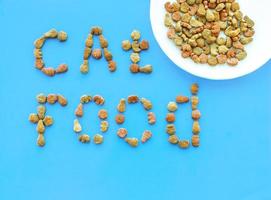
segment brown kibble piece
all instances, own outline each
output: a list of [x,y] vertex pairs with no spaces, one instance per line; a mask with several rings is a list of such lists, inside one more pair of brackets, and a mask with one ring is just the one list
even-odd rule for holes
[[147,50],[149,47],[149,42],[146,40],[142,40],[140,43],[140,49],[143,50]]
[[108,42],[103,35],[99,35],[99,41],[101,48],[107,48],[108,46]]
[[123,124],[125,120],[125,116],[121,114],[117,114],[115,118],[116,123],[119,124]]
[[109,127],[109,123],[106,121],[101,121],[100,126],[100,127],[101,132],[106,132],[107,131]]
[[103,136],[99,134],[96,134],[93,139],[93,140],[95,144],[99,144],[103,143]]
[[140,101],[142,104],[144,108],[144,109],[148,111],[148,110],[152,109],[152,105],[151,101],[145,98],[141,98]]
[[59,98],[57,98],[60,105],[62,106],[66,106],[67,104],[68,103],[66,98],[62,95],[58,94],[57,97]]
[[192,84],[190,89],[192,94],[197,95],[199,88],[198,84],[197,83],[193,83],[195,84]]
[[115,61],[111,60],[108,62],[108,67],[109,71],[113,72],[116,71],[117,66]]
[[101,49],[94,49],[92,52],[92,57],[96,59],[100,59],[102,57],[102,53]]
[[48,94],[47,97],[47,102],[50,104],[55,104],[57,102],[58,98],[59,97],[55,94]]
[[193,123],[192,130],[193,134],[197,134],[196,135],[200,133],[200,128],[199,121],[194,121]]
[[50,76],[51,76],[51,77],[55,75],[55,69],[51,67],[46,67],[48,68],[42,68],[41,70],[45,75]]
[[40,119],[38,122],[36,129],[37,132],[41,134],[43,134],[45,131],[45,127],[42,120]]
[[66,41],[68,36],[67,37],[67,33],[63,31],[59,31],[57,37],[59,41]]
[[42,105],[41,105],[37,107],[37,114],[39,118],[39,119],[43,119],[45,116],[46,111],[46,107]]
[[100,119],[107,119],[108,115],[107,111],[105,109],[101,109],[100,111],[99,109],[98,116]]
[[196,96],[192,96],[191,99],[191,104],[192,110],[196,110],[199,103],[199,98]]
[[175,114],[173,113],[168,113],[166,117],[166,121],[170,123],[174,122],[175,120]]
[[38,134],[37,143],[38,146],[43,147],[45,144],[45,139],[43,134]]
[[179,95],[176,97],[176,102],[179,103],[185,103],[189,102],[189,98],[185,96]]
[[44,37],[47,38],[56,38],[58,34],[58,33],[56,29],[52,29],[50,30],[44,34]]
[[199,120],[201,116],[201,114],[199,110],[193,110],[192,113],[192,118],[195,120]]
[[89,95],[82,95],[80,98],[80,102],[83,104],[89,103],[92,99],[93,98]]
[[136,103],[140,100],[139,99],[138,96],[134,95],[130,95],[129,97],[128,95],[128,102],[129,104]]
[[126,108],[126,100],[123,98],[122,98],[117,106],[117,110],[122,113],[125,112]]
[[93,101],[98,105],[103,105],[105,101],[103,97],[99,95],[96,95],[93,97]]
[[188,140],[180,140],[178,143],[179,147],[183,149],[187,149],[189,147],[190,143]]
[[34,49],[34,57],[37,59],[42,59],[42,53],[41,49]]
[[64,73],[68,71],[68,66],[65,64],[60,64],[56,69],[55,71],[57,74],[62,73]]
[[75,111],[75,115],[79,117],[82,117],[83,115],[83,104],[81,103],[79,103]]
[[152,135],[151,131],[147,130],[145,131],[144,131],[141,138],[141,142],[144,143],[149,140],[152,136]]
[[170,135],[168,139],[168,141],[172,144],[177,144],[179,141],[178,137],[175,135]]
[[43,124],[46,126],[51,126],[53,123],[53,118],[50,116],[45,116],[43,120]]
[[148,112],[148,123],[151,124],[151,125],[156,123],[156,117],[154,113],[152,112]]
[[138,145],[138,139],[136,138],[125,138],[125,141],[132,147],[137,147]]
[[200,144],[200,140],[199,135],[193,135],[191,140],[192,142],[191,141],[192,145],[192,146],[197,147],[199,147]]
[[96,27],[92,27],[91,32],[91,34],[96,35],[101,35],[102,33],[102,28],[98,26],[94,26]]
[[44,62],[42,58],[36,58],[35,61],[35,67],[40,70],[44,67]]
[[117,135],[121,138],[122,138],[126,137],[127,133],[128,133],[126,129],[124,128],[120,128],[119,130],[118,128]]
[[39,119],[38,115],[34,113],[32,113],[28,116],[30,117],[28,118],[31,123],[38,123]]
[[34,44],[35,48],[39,49],[42,48],[43,44],[44,46],[45,38],[44,37],[40,37],[42,38],[37,38],[39,39],[35,40]]
[[134,63],[133,62],[130,66],[130,71],[133,73],[138,73],[140,68],[138,64]]
[[167,124],[166,131],[169,135],[171,135],[175,134],[176,130],[175,125],[173,124]]
[[41,93],[37,95],[36,98],[37,102],[41,104],[42,104],[46,103],[47,99],[46,95],[42,93]]
[[81,143],[89,143],[90,141],[90,136],[86,134],[81,134],[78,138]]
[[105,59],[107,60],[105,61],[109,61],[108,62],[112,60],[113,58],[112,53],[106,48],[103,49]]

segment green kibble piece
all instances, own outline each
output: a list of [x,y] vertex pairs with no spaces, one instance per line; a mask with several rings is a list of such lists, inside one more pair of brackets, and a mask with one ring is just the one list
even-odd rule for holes
[[221,54],[226,54],[229,49],[224,45],[222,45],[218,47],[218,52]]
[[201,5],[200,3],[197,11],[197,14],[200,16],[205,16],[206,15],[206,11],[204,6],[201,2]]
[[206,13],[206,17],[207,21],[211,22],[215,20],[215,16],[213,12],[209,9],[208,9]]
[[196,40],[197,44],[197,46],[202,48],[203,47],[205,46],[205,40],[202,38],[200,38]]
[[129,40],[126,40],[122,41],[122,46],[123,50],[127,51],[131,49],[132,45],[131,47],[131,44]]
[[254,21],[247,16],[245,16],[244,19],[246,22],[248,27],[251,28],[255,25]]
[[187,0],[186,2],[190,5],[191,5],[195,4],[196,0]]
[[188,12],[190,7],[189,6],[186,2],[182,2],[184,3],[181,3],[180,10],[181,12],[186,13]]
[[216,43],[219,45],[225,45],[226,43],[226,39],[225,39],[221,37],[219,37],[218,39],[217,37]]
[[218,48],[217,44],[214,44],[210,45],[210,51],[211,55],[215,56],[218,55]]
[[218,12],[219,12],[225,8],[225,4],[224,3],[220,3],[216,6],[215,10]]
[[245,45],[253,41],[253,38],[251,37],[241,37],[240,42],[244,45]]
[[190,24],[192,27],[198,27],[203,26],[203,23],[202,22],[192,18],[191,17]]
[[181,37],[178,37],[174,38],[174,41],[175,45],[180,46],[183,44],[183,39]]
[[191,15],[188,13],[184,13],[186,14],[182,15],[181,21],[184,22],[189,23],[191,19]]
[[89,143],[90,141],[90,136],[86,134],[81,134],[78,138],[78,140],[82,143]]
[[198,47],[196,47],[193,49],[193,53],[199,56],[200,55],[201,55],[203,51],[202,48]]
[[139,40],[141,36],[140,32],[138,30],[134,30],[131,34],[131,35],[132,40],[136,41],[134,40]]
[[209,56],[208,59],[208,61],[207,61],[210,66],[214,66],[218,64],[217,58],[214,56]]
[[240,52],[236,54],[236,58],[240,61],[246,58],[247,54],[245,51],[240,51]]
[[168,141],[172,144],[177,144],[179,141],[178,137],[175,135],[170,135],[168,139]]
[[164,21],[164,25],[167,27],[173,27],[174,25],[174,23],[172,19],[170,14],[168,13],[166,13]]
[[103,136],[99,134],[96,134],[93,139],[93,140],[95,144],[99,144],[103,143]]
[[92,97],[89,95],[82,95],[80,98],[80,102],[83,104],[90,103],[88,102],[92,101]]

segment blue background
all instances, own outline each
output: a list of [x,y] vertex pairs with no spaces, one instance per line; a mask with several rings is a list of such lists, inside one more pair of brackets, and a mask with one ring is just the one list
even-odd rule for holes
[[[0,135],[0,200],[12,200],[85,199],[115,200],[154,199],[166,200],[170,199],[245,200],[271,200],[271,164],[270,110],[271,61],[254,73],[242,78],[228,81],[213,81],[201,79],[186,73],[174,65],[160,49],[153,36],[149,19],[149,0],[132,0],[128,2],[122,0],[108,1],[58,0],[36,1],[0,0],[0,20],[1,24],[0,39],[0,120],[1,124]],[[168,143],[165,127],[166,104],[180,94],[189,95],[189,85],[194,82],[198,82],[200,86],[200,109],[202,113],[201,126],[201,147],[182,150]],[[73,113],[81,95],[86,93],[101,94],[106,98],[105,108],[109,111],[110,130],[105,135],[105,143],[99,146],[93,144],[85,145],[78,142],[76,134],[72,132]],[[151,99],[154,105],[153,111],[157,114],[157,124],[150,128],[146,121],[146,113],[139,104],[127,107],[125,126],[131,136],[139,137],[144,129],[151,129],[155,135],[149,142],[134,149],[130,147],[116,136],[116,130],[120,127],[115,124],[116,106],[120,98],[125,97],[130,94],[136,94]],[[90,73],[84,76],[80,74],[79,67],[82,61],[84,42],[92,25],[101,25],[104,30],[104,36],[108,39],[111,50],[118,65],[118,70],[111,75],[104,60],[90,62]],[[69,105],[63,109],[60,105],[48,106],[48,114],[54,116],[55,124],[46,130],[45,136],[47,141],[45,148],[36,147],[36,127],[28,122],[28,114],[36,111],[37,104],[34,97],[40,92],[47,93],[61,93],[69,99]],[[54,40],[47,41],[43,49],[46,64],[54,67],[63,62],[69,64],[69,72],[50,79],[34,68],[33,41],[51,28],[65,30],[70,38],[64,44]],[[150,49],[142,54],[142,64],[153,64],[154,72],[150,75],[134,75],[129,72],[129,53],[121,51],[121,41],[129,38],[132,29],[140,29],[143,38],[149,39]],[[177,112],[177,124],[178,135],[183,138],[191,138],[191,123],[189,105],[184,105]],[[97,115],[98,107],[92,104],[86,108],[82,123],[85,132],[93,136],[99,129]]]

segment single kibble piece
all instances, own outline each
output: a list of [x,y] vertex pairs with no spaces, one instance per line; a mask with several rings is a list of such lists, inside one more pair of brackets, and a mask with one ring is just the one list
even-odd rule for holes
[[68,70],[68,65],[66,64],[61,64],[56,68],[55,73],[57,73],[58,74],[67,72]]
[[67,37],[67,33],[63,31],[59,31],[57,36],[58,40],[62,41],[66,41],[68,36]]
[[95,26],[91,28],[91,34],[96,35],[101,35],[102,33],[102,28],[98,26]]
[[103,136],[99,134],[96,134],[93,139],[93,140],[95,144],[99,144],[103,143]]
[[153,70],[152,65],[148,64],[149,65],[146,65],[142,67],[139,68],[139,72],[143,73],[148,74],[152,73]]
[[47,38],[56,38],[58,34],[58,33],[56,29],[52,29],[50,30],[44,34],[44,37]]
[[140,32],[138,30],[134,30],[131,34],[131,35],[132,40],[136,41],[134,40],[139,40],[141,36]]
[[144,143],[149,140],[152,136],[152,135],[151,131],[147,130],[145,131],[144,131],[141,138],[141,142]]
[[199,121],[194,121],[192,126],[192,130],[193,134],[197,135],[198,134],[200,133],[200,128]]
[[152,105],[151,101],[145,98],[141,98],[140,101],[142,104],[144,108],[144,109],[148,111],[148,110],[152,109]]
[[139,65],[134,63],[133,62],[130,66],[130,72],[134,73],[138,73],[140,69]]
[[35,40],[34,44],[35,48],[39,49],[42,48],[43,44],[44,46],[45,38],[44,37],[40,37],[42,38],[37,38],[39,39]]
[[107,48],[108,46],[108,42],[103,35],[99,35],[99,41],[101,48]]
[[41,49],[34,49],[34,57],[37,59],[42,59],[42,53]]
[[46,111],[46,107],[42,105],[41,105],[37,107],[37,114],[39,118],[39,119],[43,119],[45,116]]
[[46,67],[48,68],[42,68],[42,70],[41,71],[46,75],[51,77],[55,75],[55,69],[51,67]]
[[149,47],[149,42],[146,40],[142,40],[140,43],[140,49],[143,50],[147,50]]
[[199,88],[198,84],[197,83],[193,83],[195,84],[192,84],[190,89],[192,94],[195,95],[197,95]]
[[175,112],[178,108],[177,104],[174,102],[169,102],[167,106],[168,111],[173,112]]
[[107,131],[109,127],[109,123],[106,121],[101,121],[100,126],[100,127],[101,132],[106,132]]
[[175,114],[173,113],[168,113],[166,117],[166,121],[170,123],[173,123],[175,120]]
[[122,46],[123,50],[127,51],[131,49],[132,45],[131,47],[131,44],[129,40],[126,40],[122,41]]
[[93,35],[91,34],[89,34],[85,42],[85,46],[91,48],[92,48],[93,44]]
[[96,59],[100,59],[102,57],[102,53],[101,49],[94,49],[92,52],[92,57]]
[[132,147],[137,147],[138,145],[138,139],[136,138],[125,138],[125,141]]
[[130,59],[132,62],[133,63],[138,63],[140,61],[140,57],[139,53],[131,53],[130,58]]
[[179,147],[183,149],[187,149],[189,147],[190,143],[188,140],[180,140],[178,143]]
[[133,41],[132,44],[132,49],[134,53],[139,53],[141,51],[140,47],[140,43],[137,41]]
[[34,113],[32,113],[28,116],[30,117],[28,118],[31,123],[38,123],[39,119],[38,115]]
[[50,104],[55,104],[58,100],[58,96],[55,94],[48,94],[47,97],[47,102]]
[[191,140],[192,146],[197,147],[199,147],[200,143],[200,140],[199,135],[193,135]]
[[137,95],[132,95],[128,96],[128,102],[129,104],[136,103],[140,100],[139,99]]
[[192,119],[197,120],[199,120],[201,116],[201,114],[199,110],[193,110],[192,113]]
[[185,96],[181,95],[178,95],[176,98],[176,102],[179,103],[185,103],[189,102],[189,98]]
[[93,102],[94,100],[95,104],[99,105],[103,105],[105,101],[105,100],[102,96],[98,95],[95,95],[93,98]]
[[107,119],[108,115],[108,113],[105,109],[101,109],[100,111],[99,109],[98,116],[100,119]]
[[169,135],[172,135],[176,133],[176,129],[174,124],[167,124],[166,131]]
[[116,71],[117,66],[115,61],[112,60],[108,62],[108,68],[110,72],[112,72]]
[[80,72],[84,74],[88,73],[89,71],[89,65],[88,60],[84,60],[80,67]]
[[169,142],[172,144],[177,144],[179,141],[178,137],[175,135],[170,135],[168,139],[168,143]]
[[47,99],[46,95],[42,93],[41,93],[37,95],[36,98],[37,102],[41,104],[42,104],[46,103]]
[[82,143],[89,143],[90,141],[90,136],[86,134],[81,134],[80,136],[79,134],[78,140]]
[[119,124],[123,124],[125,120],[125,116],[121,114],[117,114],[115,118],[116,123]]
[[126,136],[128,132],[125,128],[120,128],[119,130],[118,128],[117,135],[121,138],[127,137]]
[[78,117],[82,117],[84,113],[83,110],[83,104],[81,103],[79,103],[75,111],[75,115]]
[[62,95],[58,94],[57,97],[57,99],[60,105],[62,106],[66,106],[67,104],[68,103],[66,98]]
[[51,126],[53,124],[53,120],[52,116],[45,116],[43,120],[43,124],[46,126]]
[[126,100],[123,98],[122,98],[117,106],[117,110],[122,113],[125,112],[126,108]]
[[151,126],[152,125],[156,123],[156,117],[154,113],[152,112],[148,112],[148,122]]
[[37,143],[37,145],[41,147],[45,146],[45,139],[43,134],[38,134]]
[[41,58],[36,58],[35,61],[35,67],[40,70],[45,67],[43,66],[45,65],[43,59]]
[[80,97],[80,101],[82,104],[86,104],[90,102],[91,100],[92,102],[92,97],[89,95],[83,95]]
[[191,104],[192,110],[196,110],[199,103],[199,98],[196,96],[192,96],[191,99]]
[[112,53],[106,48],[103,49],[105,59],[107,60],[105,61],[109,61],[108,62],[112,60],[113,58]]
[[80,124],[78,119],[75,119],[74,122],[73,129],[75,133],[78,133],[82,131],[82,128]]
[[39,120],[37,125],[36,130],[37,132],[42,134],[43,133],[45,132],[45,127],[42,120]]

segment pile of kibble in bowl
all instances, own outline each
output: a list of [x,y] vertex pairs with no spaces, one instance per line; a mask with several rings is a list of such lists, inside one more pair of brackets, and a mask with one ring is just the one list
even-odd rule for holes
[[176,2],[169,2],[165,3],[165,7],[166,11],[164,23],[168,30],[167,35],[181,51],[182,58],[191,58],[195,63],[208,64],[211,66],[215,66],[219,64],[224,64],[226,63],[231,66],[236,66],[238,62],[246,58],[247,54],[245,50],[244,46],[252,42],[254,33],[255,33],[253,20],[243,14],[240,9],[239,3],[234,0],[176,0]]

